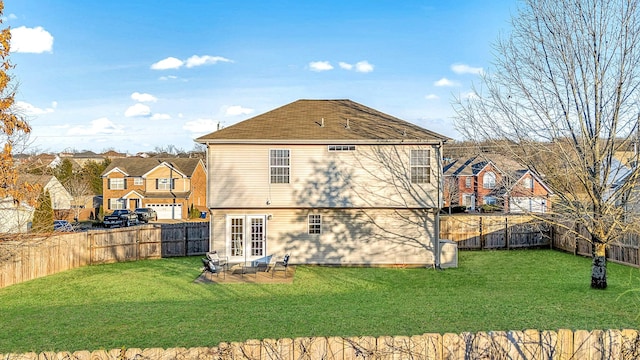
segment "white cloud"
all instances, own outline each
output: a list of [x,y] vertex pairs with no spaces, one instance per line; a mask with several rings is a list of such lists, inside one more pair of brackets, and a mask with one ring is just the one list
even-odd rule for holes
[[168,114],[166,114],[156,113],[151,116],[151,120],[170,120],[171,118],[172,117]]
[[35,28],[28,28],[24,26],[11,29],[10,52],[27,53],[37,53],[52,52],[52,50],[54,39],[50,33],[39,26]]
[[135,92],[131,94],[131,99],[132,99],[139,102],[156,102],[157,98],[151,94]]
[[156,70],[160,70],[177,69],[183,66],[184,62],[181,60],[174,57],[169,57],[155,63],[151,65],[151,69]]
[[468,91],[470,92],[465,92],[460,94],[460,98],[463,99],[476,99],[480,97],[474,92],[472,91]]
[[318,71],[316,72],[332,70],[333,66],[327,61],[317,61],[315,62],[311,62],[310,61],[309,66],[312,71]]
[[161,76],[159,79],[159,80],[164,81],[170,80],[177,79],[177,76],[171,75],[167,76]]
[[230,116],[242,115],[246,115],[250,114],[254,112],[254,109],[249,108],[245,108],[241,106],[237,105],[233,105],[235,106],[230,106],[226,107],[225,111],[225,115]]
[[425,99],[430,100],[438,100],[440,97],[438,95],[434,94],[429,94],[425,96]]
[[439,80],[435,82],[434,81],[434,86],[441,87],[448,87],[459,86],[459,83],[456,82],[448,79],[447,78],[443,78]]
[[139,103],[136,104],[131,106],[125,111],[124,116],[127,117],[147,117],[151,115],[151,110],[149,106]]
[[82,135],[84,136],[89,135],[112,134],[120,134],[124,133],[123,127],[115,124],[106,117],[104,117],[91,121],[90,126],[77,126],[70,128],[67,132],[68,135]]
[[197,119],[195,120],[186,122],[183,126],[183,129],[195,134],[204,134],[212,132],[217,130],[219,122],[215,120],[211,119]]
[[352,70],[353,66],[354,65],[344,62],[339,62],[340,69],[341,68],[347,70]]
[[31,116],[41,115],[54,112],[57,106],[57,102],[52,102],[52,106],[48,108],[42,109],[35,106],[29,103],[22,101],[16,101],[14,105],[17,111],[24,114],[24,115]]
[[366,61],[361,61],[355,64],[355,68],[356,72],[368,73],[373,71],[374,70],[374,66]]
[[190,68],[203,65],[214,64],[218,62],[234,62],[231,60],[223,57],[217,56],[212,56],[206,55],[202,56],[194,55],[186,60],[186,68]]
[[454,73],[459,74],[474,74],[478,75],[483,73],[483,68],[479,67],[472,67],[468,65],[464,64],[453,64],[452,66],[451,64],[451,69]]

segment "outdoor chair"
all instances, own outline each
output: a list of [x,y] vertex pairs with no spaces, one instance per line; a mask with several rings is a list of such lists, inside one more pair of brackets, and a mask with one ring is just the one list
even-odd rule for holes
[[219,266],[215,265],[213,261],[207,258],[201,258],[202,262],[204,266],[203,273],[207,273],[216,274],[218,277],[221,269]]
[[226,266],[228,266],[228,261],[226,256],[219,256],[217,251],[213,251],[209,252],[206,254],[207,258],[208,259],[213,262],[213,264],[222,269],[223,272]]
[[283,257],[283,261],[276,261],[274,264],[273,268],[271,269],[272,273],[272,279],[275,275],[275,271],[284,271],[284,275],[286,278],[287,274],[288,264],[290,256],[291,255],[287,254]]

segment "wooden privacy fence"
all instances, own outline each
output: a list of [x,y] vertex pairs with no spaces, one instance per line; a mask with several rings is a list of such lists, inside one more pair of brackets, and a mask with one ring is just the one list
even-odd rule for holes
[[638,359],[640,353],[638,332],[634,330],[597,330],[591,331],[562,329],[557,331],[540,331],[536,330],[483,332],[455,334],[427,334],[415,336],[347,337],[310,337],[290,339],[249,340],[245,342],[221,343],[216,347],[176,348],[167,349],[157,348],[140,349],[136,348],[91,351],[27,353],[23,354],[0,354],[0,359],[7,360],[71,359],[86,360],[117,360],[140,359],[159,360],[163,359],[234,360],[240,359],[257,360],[288,360],[307,359],[312,360],[401,359],[448,360],[485,359],[532,360],[553,359]]
[[458,248],[464,250],[507,249],[531,247],[549,247],[551,231],[550,226],[542,221],[526,215],[484,215],[467,214],[463,215],[440,216],[440,238],[454,241],[458,244]]
[[89,265],[154,258],[195,255],[207,253],[209,244],[209,222],[190,222],[173,224],[153,224],[124,228],[99,230],[62,234],[39,238],[31,238],[20,241],[8,241],[0,242],[0,254],[4,255],[0,264],[0,288],[25,281],[71,269]]

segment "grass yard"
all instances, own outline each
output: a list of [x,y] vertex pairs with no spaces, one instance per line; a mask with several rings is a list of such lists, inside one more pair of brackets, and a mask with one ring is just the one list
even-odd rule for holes
[[0,289],[0,353],[14,352],[111,349],[125,347],[179,347],[216,346],[220,341],[311,336],[406,335],[471,331],[539,329],[553,330],[558,328],[581,329],[639,328],[640,302],[632,295],[619,296],[628,289],[640,286],[638,269],[608,263],[609,287],[606,291],[590,290],[590,259],[548,250],[524,251],[464,252],[459,253],[459,268],[440,271],[428,269],[330,268],[298,266],[294,284],[195,284],[201,265],[199,257],[152,260],[86,267]]

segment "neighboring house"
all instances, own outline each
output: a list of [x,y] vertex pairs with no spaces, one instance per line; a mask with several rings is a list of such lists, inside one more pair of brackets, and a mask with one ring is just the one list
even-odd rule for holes
[[149,207],[157,211],[159,219],[186,219],[192,205],[199,210],[206,210],[206,171],[203,163],[200,159],[176,158],[115,158],[102,174],[103,182],[103,204],[106,214],[116,209],[134,209],[140,207]]
[[349,100],[300,100],[201,137],[195,140],[207,146],[208,195],[207,202],[211,216],[210,248],[228,257],[230,262],[245,262],[290,254],[292,263],[350,265],[403,265],[426,266],[438,265],[438,233],[437,218],[441,202],[441,146],[448,138],[410,123]]
[[[539,176],[515,162],[498,155],[493,155],[490,160],[486,155],[467,158],[451,160],[444,165],[444,192],[445,206],[461,205],[472,211],[494,207],[502,210],[507,213],[520,213],[524,212],[547,213],[551,208],[551,200],[552,192]],[[496,163],[500,164],[499,168]]]
[[11,198],[0,199],[0,234],[5,233],[9,233],[13,234],[18,233],[25,233],[29,231],[34,213],[34,207],[30,206],[24,202],[15,201]]
[[48,175],[19,174],[19,181],[23,181],[32,184],[39,184],[43,190],[49,192],[55,219],[68,219],[70,215],[73,201],[73,197],[54,175]]

